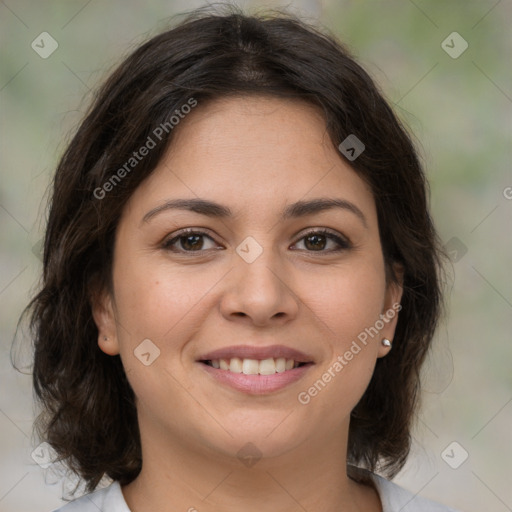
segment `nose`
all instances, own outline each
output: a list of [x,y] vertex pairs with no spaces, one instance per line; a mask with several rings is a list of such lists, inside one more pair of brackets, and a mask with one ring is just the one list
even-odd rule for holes
[[279,263],[276,256],[271,251],[266,249],[254,262],[248,263],[236,254],[234,256],[234,262],[235,268],[226,276],[225,287],[220,306],[222,315],[230,321],[241,320],[260,327],[268,325],[284,324],[296,317],[299,309],[299,301],[293,290],[293,284],[285,273],[284,265]]

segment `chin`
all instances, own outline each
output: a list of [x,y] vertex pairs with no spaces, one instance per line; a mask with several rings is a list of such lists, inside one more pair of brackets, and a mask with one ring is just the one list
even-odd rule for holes
[[210,444],[229,457],[235,457],[243,461],[244,457],[253,457],[266,459],[281,456],[297,448],[311,437],[303,428],[296,427],[283,420],[290,412],[285,413],[268,415],[266,418],[261,418],[261,413],[255,413],[251,415],[246,415],[244,419],[237,422],[225,422],[223,425],[232,436],[226,435],[216,443],[210,438]]

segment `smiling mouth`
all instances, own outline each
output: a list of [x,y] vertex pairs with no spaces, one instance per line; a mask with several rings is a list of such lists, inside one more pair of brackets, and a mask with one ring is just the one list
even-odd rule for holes
[[279,358],[271,358],[260,360],[234,357],[229,359],[219,359],[205,360],[199,361],[202,363],[213,368],[239,374],[252,375],[272,375],[278,373],[284,373],[296,368],[312,364],[313,363],[299,362],[293,359]]

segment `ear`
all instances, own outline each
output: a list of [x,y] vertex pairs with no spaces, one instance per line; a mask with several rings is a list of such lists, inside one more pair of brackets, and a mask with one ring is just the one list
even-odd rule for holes
[[117,337],[117,331],[113,301],[110,293],[103,289],[92,293],[90,300],[93,318],[98,330],[98,347],[105,353],[112,356],[119,354],[119,345]]
[[379,334],[379,343],[378,358],[383,357],[388,354],[391,348],[381,344],[381,340],[385,338],[393,342],[396,327],[398,319],[399,312],[402,308],[400,303],[403,292],[404,267],[400,264],[394,262],[392,270],[393,276],[388,276],[382,314],[381,318],[384,325]]

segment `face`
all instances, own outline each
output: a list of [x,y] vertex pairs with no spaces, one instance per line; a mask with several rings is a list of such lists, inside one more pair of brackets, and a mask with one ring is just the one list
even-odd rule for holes
[[370,189],[347,164],[329,140],[321,114],[315,107],[300,102],[258,97],[224,99],[198,106],[177,126],[170,149],[155,171],[135,191],[125,208],[117,229],[113,265],[113,295],[104,294],[94,307],[101,350],[112,355],[119,353],[136,397],[143,444],[159,437],[218,457],[234,457],[250,441],[265,457],[294,453],[307,440],[309,445],[326,444],[348,432],[349,414],[366,389],[378,358],[388,354],[381,338],[393,338],[401,289],[397,284],[387,284],[374,200]]

